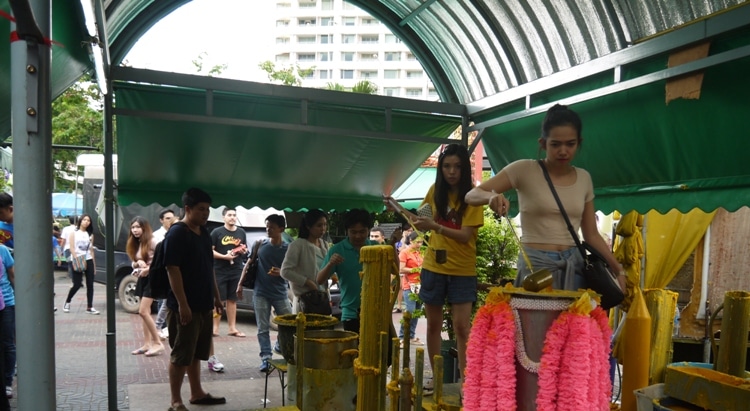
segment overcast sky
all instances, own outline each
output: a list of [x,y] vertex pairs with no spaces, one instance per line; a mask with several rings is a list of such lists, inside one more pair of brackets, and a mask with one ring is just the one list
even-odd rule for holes
[[220,77],[254,81],[267,82],[266,73],[258,69],[258,63],[267,60],[273,60],[275,43],[273,9],[275,1],[257,0],[193,0],[155,24],[136,44],[126,58],[129,65],[135,67],[192,74],[196,74],[196,70],[192,63],[203,51],[209,54],[204,59],[206,70],[212,66],[220,64],[228,64],[228,69]]

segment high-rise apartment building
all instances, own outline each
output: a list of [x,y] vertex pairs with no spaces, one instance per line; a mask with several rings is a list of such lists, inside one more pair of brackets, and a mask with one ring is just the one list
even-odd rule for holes
[[313,72],[303,80],[303,87],[325,88],[328,83],[337,83],[348,89],[359,81],[367,80],[378,86],[378,94],[392,96],[431,100],[439,99],[434,87],[416,58],[401,41],[382,23],[362,10],[342,0],[277,0],[275,10],[276,26],[275,36],[276,50],[275,61],[277,65],[287,66],[297,64],[303,68],[315,67]]

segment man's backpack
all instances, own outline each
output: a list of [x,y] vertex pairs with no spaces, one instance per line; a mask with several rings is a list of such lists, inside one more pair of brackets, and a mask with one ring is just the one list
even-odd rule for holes
[[[164,241],[161,241],[156,245],[150,266],[149,275],[149,285],[151,289],[151,296],[155,299],[162,299],[167,298],[168,291],[171,289],[168,276],[164,253]],[[184,223],[179,222],[173,225],[184,224]]]
[[149,276],[149,285],[151,289],[151,296],[155,299],[162,299],[166,298],[170,288],[169,280],[166,266],[164,260],[164,241],[161,241],[156,245],[153,258],[150,265]]

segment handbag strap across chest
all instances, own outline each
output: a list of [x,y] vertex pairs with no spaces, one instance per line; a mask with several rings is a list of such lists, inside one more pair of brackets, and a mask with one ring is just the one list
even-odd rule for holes
[[537,160],[543,172],[545,178],[562,215],[566,223],[568,229],[575,243],[577,248],[583,257],[584,261],[587,261],[587,254],[580,240],[573,227],[561,201],[552,182],[548,171],[545,165],[543,160]]

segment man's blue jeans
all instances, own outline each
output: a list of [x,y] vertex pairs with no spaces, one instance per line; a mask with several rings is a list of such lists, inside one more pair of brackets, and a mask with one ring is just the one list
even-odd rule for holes
[[[406,306],[406,311],[413,314],[416,309],[421,308],[421,304],[411,298],[411,290],[402,290],[403,294],[403,300]],[[416,331],[418,320],[418,318],[412,317],[410,324],[410,332],[409,339],[413,339],[416,338]],[[399,333],[399,338],[402,339],[404,338],[404,325],[402,322]]]
[[258,329],[257,336],[260,347],[260,357],[263,359],[269,359],[273,356],[269,332],[270,322],[271,308],[275,309],[276,315],[284,315],[292,313],[291,305],[288,298],[284,298],[276,300],[270,300],[266,298],[255,295],[253,299],[256,322]]
[[0,338],[2,342],[0,347],[4,347],[5,351],[2,355],[4,355],[4,379],[2,388],[12,385],[14,373],[15,373],[16,359],[15,332],[15,306],[6,306],[3,312],[2,319],[0,325]]

